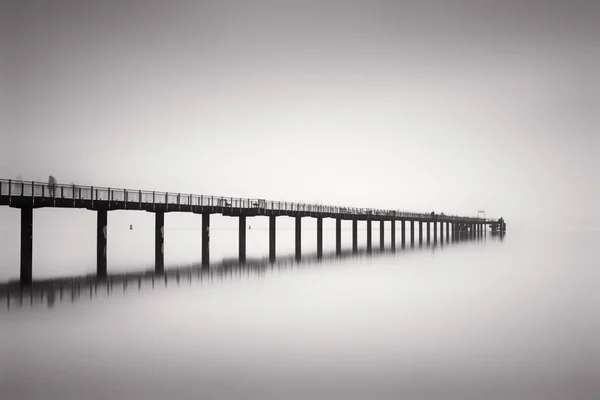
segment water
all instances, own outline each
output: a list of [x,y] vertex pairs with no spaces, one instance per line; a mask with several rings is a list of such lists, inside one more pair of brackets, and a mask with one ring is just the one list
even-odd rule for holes
[[[278,265],[250,270],[214,270],[212,275],[170,276],[166,288],[163,281],[129,284],[125,290],[119,283],[110,291],[84,292],[73,298],[67,290],[63,300],[52,305],[26,297],[21,305],[0,303],[0,387],[3,399],[57,399],[281,398],[538,399],[598,399],[600,372],[598,270],[595,256],[600,240],[599,232],[510,232],[502,241],[489,235],[483,240],[410,250],[315,263]],[[131,237],[129,247],[110,238],[130,233],[109,224],[109,245],[113,252],[109,273],[152,264],[152,230],[141,226],[148,215],[140,214],[141,220],[134,223],[134,229],[148,245],[140,245]],[[72,249],[73,254],[45,254],[40,235],[33,245],[38,247],[33,277],[48,277],[71,273],[82,274],[93,271],[93,244],[88,261],[85,244]],[[166,259],[172,266],[194,262],[200,257],[199,232],[168,215]],[[215,261],[236,255],[237,235],[224,220],[214,219],[211,255]],[[267,232],[259,218],[251,220],[252,229],[248,239],[248,256],[268,255]],[[282,255],[293,249],[293,221],[279,218],[278,251]],[[314,250],[315,234],[308,219],[304,219],[303,252]],[[63,226],[54,236],[58,242],[89,234]],[[324,235],[326,250],[332,249],[334,233],[330,228]],[[348,249],[351,238],[348,224],[343,234],[344,248]],[[90,228],[93,239],[94,222],[84,221],[78,227]],[[379,229],[374,223],[373,242],[378,247]],[[36,234],[51,236],[40,223]],[[2,274],[10,280],[15,273],[4,268]],[[359,242],[364,243],[364,231],[359,232]],[[39,257],[47,257],[47,267]]]

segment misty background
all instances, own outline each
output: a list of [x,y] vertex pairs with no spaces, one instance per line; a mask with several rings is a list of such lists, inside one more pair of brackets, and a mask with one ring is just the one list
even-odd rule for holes
[[[35,305],[0,305],[0,397],[49,399],[158,398],[347,398],[484,399],[597,399],[600,370],[597,251],[600,237],[600,161],[600,2],[523,0],[311,1],[0,0],[0,177],[46,181],[51,174],[62,183],[443,213],[473,216],[482,208],[488,217],[507,219],[507,237],[487,236],[474,241],[410,249],[379,257],[356,259],[192,283],[160,285],[154,290],[123,289],[70,303],[68,298],[50,310]],[[95,273],[96,213],[86,210],[44,208],[33,211],[33,279]],[[154,214],[112,210],[108,216],[108,272],[114,274],[154,266]],[[200,215],[168,212],[165,218],[165,265],[189,264],[200,259]],[[2,206],[0,210],[0,282],[19,278],[20,210]],[[211,261],[237,256],[237,218],[211,215]],[[248,218],[248,258],[268,255],[268,226],[266,217]],[[277,256],[289,255],[294,245],[293,218],[277,218]],[[302,253],[316,250],[315,218],[302,218]],[[324,219],[324,251],[334,247],[334,220]],[[342,222],[343,249],[350,247],[350,221]],[[365,223],[359,223],[359,246],[365,246]],[[373,223],[373,248],[379,248],[378,223]],[[389,223],[384,238],[389,249]]]
[[[0,16],[0,176],[46,181],[50,173],[63,183],[334,204],[471,215],[484,208],[490,218],[504,216],[511,230],[519,227],[583,229],[600,228],[598,171],[600,83],[599,4],[586,1],[296,1],[1,1]],[[17,210],[1,209],[2,221]]]

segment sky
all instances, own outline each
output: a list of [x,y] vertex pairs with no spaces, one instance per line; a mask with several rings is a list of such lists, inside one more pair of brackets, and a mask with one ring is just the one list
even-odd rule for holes
[[46,181],[50,173],[63,183],[269,199],[468,215],[484,208],[488,217],[505,217],[509,227],[560,226],[572,229],[600,229],[599,190],[600,112],[600,6],[593,1],[514,0],[492,1],[194,1],[0,0],[0,177]]

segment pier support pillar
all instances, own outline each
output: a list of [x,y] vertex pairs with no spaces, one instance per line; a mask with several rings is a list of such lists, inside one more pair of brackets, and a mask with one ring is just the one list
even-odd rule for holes
[[352,221],[352,249],[353,253],[357,253],[358,249],[358,220],[354,219]]
[[384,231],[385,227],[384,220],[380,220],[380,250],[382,250],[382,252],[385,248],[385,238]]
[[423,242],[423,221],[419,221],[419,245],[422,246]]
[[33,236],[33,207],[25,207],[21,209],[21,243],[20,266],[20,281],[21,285],[30,285],[32,282],[32,264],[33,242],[32,240]]
[[341,218],[337,217],[339,218],[336,218],[336,255],[340,255],[341,253]]
[[317,217],[317,256],[318,258],[322,258],[323,252],[323,218],[321,217]]
[[437,242],[437,221],[434,221],[433,224],[433,241],[435,245]]
[[202,216],[202,266],[206,268],[209,266],[210,260],[210,249],[209,245],[210,239],[210,213],[203,213]]
[[450,240],[450,222],[446,222],[446,242],[448,243]]
[[414,235],[415,231],[414,222],[412,219],[410,222],[410,232],[411,246],[414,246]]
[[239,262],[242,263],[246,261],[246,216],[239,216]]
[[164,225],[165,213],[162,211],[156,211],[155,214],[155,273],[160,274],[164,273]]
[[275,260],[276,256],[276,218],[274,215],[270,215],[272,216],[269,216],[269,258],[272,263]]
[[392,221],[391,219],[391,247],[392,251],[395,251],[396,245],[396,231],[395,222],[397,222],[393,219]]
[[401,223],[401,245],[403,249],[405,246],[405,239],[406,233],[405,220],[402,220]]
[[107,274],[107,220],[108,210],[97,210],[97,277],[102,278],[106,278]]
[[444,239],[444,223],[442,220],[440,223],[440,241],[443,245]]
[[302,217],[299,216],[295,217],[295,256],[298,261],[301,257],[301,218]]
[[372,251],[372,222],[371,220],[367,220],[367,251],[370,252]]
[[431,225],[429,221],[426,222],[427,229],[426,227],[427,233],[426,231],[427,237],[427,245],[431,244],[430,243],[431,236],[430,233],[430,225]]

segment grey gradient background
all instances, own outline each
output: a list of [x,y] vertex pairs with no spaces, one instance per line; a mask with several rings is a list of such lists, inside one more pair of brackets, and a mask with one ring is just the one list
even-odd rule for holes
[[599,5],[590,1],[306,1],[3,1],[0,13],[1,133],[0,176],[46,180],[51,173],[61,182],[211,194],[467,214],[484,207],[492,217],[504,216],[512,227],[560,224],[575,229],[600,227],[597,153],[600,148],[598,129],[600,50]]
[[[490,217],[505,216],[509,231],[503,243],[493,240],[398,254],[394,257],[238,280],[197,290],[193,286],[58,306],[54,309],[0,310],[0,396],[31,398],[279,398],[552,399],[597,399],[600,368],[597,253],[600,225],[598,172],[600,143],[600,3],[593,1],[211,1],[0,1],[0,177],[45,181],[51,173],[60,182],[131,188],[474,215],[482,207]],[[86,273],[95,271],[95,213],[83,210],[41,209],[34,212],[34,278]],[[108,265],[112,274],[153,262],[153,214],[117,211],[109,213]],[[200,259],[200,216],[169,213],[166,217],[165,260],[168,265]],[[4,208],[0,210],[0,281],[18,277],[19,210]],[[237,220],[214,215],[211,219],[211,258],[237,255]],[[265,256],[268,248],[265,217],[249,219],[248,256]],[[292,218],[278,218],[278,255],[293,250]],[[303,219],[303,252],[314,249],[314,219]],[[333,247],[333,221],[325,220],[325,248]],[[349,245],[348,223],[344,222],[343,243]]]

